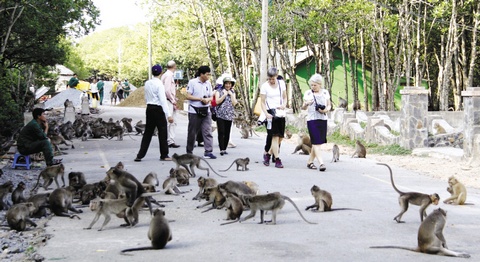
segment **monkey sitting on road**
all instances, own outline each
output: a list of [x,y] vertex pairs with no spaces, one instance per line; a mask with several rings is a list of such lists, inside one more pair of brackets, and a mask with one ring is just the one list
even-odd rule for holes
[[58,182],[58,177],[60,176],[64,185],[61,187],[65,187],[64,172],[65,168],[63,164],[59,164],[61,165],[50,166],[46,167],[43,171],[42,170],[38,176],[38,177],[36,185],[32,188],[31,192],[32,192],[38,187],[39,183],[40,177],[42,177],[44,181],[43,186],[44,190],[48,190],[48,186],[50,186],[54,180],[57,186],[57,188],[61,188]]
[[134,135],[143,135],[143,133],[145,130],[146,123],[145,125],[144,123],[143,125],[142,120],[139,120],[134,127],[137,133]]
[[26,199],[24,195],[24,191],[26,188],[26,186],[24,182],[20,182],[19,184],[18,182],[17,188],[13,191],[11,195],[12,203],[15,204],[27,202]]
[[446,213],[442,208],[435,209],[430,215],[429,214],[426,218],[421,224],[419,228],[417,237],[418,241],[418,245],[417,248],[411,248],[399,246],[373,246],[370,248],[395,248],[402,249],[429,254],[442,255],[447,256],[467,258],[471,257],[469,254],[460,252],[453,251],[448,249],[445,238],[443,235],[443,230],[445,226],[446,222]]
[[219,209],[223,208],[226,200],[225,196],[221,193],[218,186],[214,186],[216,187],[209,187],[205,188],[203,193],[202,198],[206,198],[207,202],[201,205],[197,206],[197,208],[202,208],[212,203],[212,207],[202,212],[203,213],[216,208]]
[[452,196],[443,201],[445,202],[443,203],[449,204],[464,205],[466,200],[467,195],[467,191],[464,185],[457,180],[454,176],[451,176],[448,180],[449,188],[448,186],[447,190],[451,195]]
[[299,137],[297,145],[293,153],[291,154],[294,154],[300,150],[302,150],[302,153],[306,155],[309,155],[311,151],[312,145],[311,140],[309,135],[304,133],[299,133]]
[[416,192],[403,192],[398,189],[395,185],[393,178],[393,174],[391,169],[388,164],[380,163],[376,163],[379,165],[384,165],[389,169],[390,173],[391,182],[394,189],[399,195],[399,203],[401,208],[401,212],[393,219],[400,223],[404,223],[401,220],[402,215],[408,210],[408,203],[415,205],[420,206],[420,212],[421,222],[427,216],[426,212],[426,208],[431,204],[438,205],[440,198],[438,194],[436,193],[430,195]]
[[172,176],[177,178],[178,186],[185,186],[189,185],[189,180],[190,176],[188,172],[185,168],[181,167],[177,168],[178,169],[171,168],[169,172],[170,173],[170,177],[172,177]]
[[201,176],[202,177],[199,177],[197,181],[199,189],[199,191],[195,197],[194,196],[193,200],[199,200],[199,199],[203,193],[205,188],[214,187],[216,187],[218,184],[216,180],[212,178],[205,178]]
[[73,194],[75,190],[73,187],[68,187],[66,188],[58,188],[53,191],[50,196],[49,199],[50,208],[55,215],[58,216],[73,218],[76,217],[79,219],[81,218],[77,215],[68,214],[68,210],[77,213],[83,213],[83,211],[75,209],[72,204],[73,200]]
[[34,227],[37,227],[37,224],[33,222],[30,218],[35,209],[34,205],[30,201],[25,203],[21,203],[13,205],[6,213],[6,218],[7,222],[11,229],[19,231],[25,231],[27,223]]
[[331,162],[335,162],[339,161],[339,158],[340,152],[339,148],[337,144],[334,144],[332,149],[333,157]]
[[143,183],[144,184],[148,184],[154,186],[154,187],[159,186],[159,182],[157,174],[155,172],[151,172],[144,178]]
[[39,218],[46,217],[48,216],[47,209],[49,206],[49,199],[50,193],[41,193],[43,194],[38,194],[28,197],[30,198],[26,201],[34,204],[35,209],[30,217],[35,218]]
[[151,220],[149,229],[148,233],[148,237],[151,242],[152,246],[150,247],[143,247],[137,248],[127,249],[120,251],[123,253],[127,252],[144,250],[161,249],[165,247],[168,242],[172,240],[172,233],[167,220],[165,217],[165,212],[159,209],[155,209],[154,216]]
[[229,167],[225,170],[218,170],[221,172],[225,172],[229,170],[235,163],[236,165],[236,170],[239,171],[239,168],[241,165],[242,169],[241,171],[245,171],[249,170],[247,166],[249,164],[250,160],[247,156],[246,158],[239,158],[235,159]]
[[175,153],[172,156],[172,161],[177,165],[177,169],[181,166],[185,168],[190,174],[193,177],[197,176],[196,175],[194,171],[195,166],[199,169],[208,171],[207,172],[207,176],[209,176],[209,168],[205,168],[200,166],[200,161],[204,161],[210,168],[216,174],[221,177],[225,177],[226,176],[219,175],[211,166],[205,159],[195,155],[187,153],[188,154],[179,155]]
[[8,210],[10,206],[8,203],[7,198],[8,193],[12,193],[14,189],[14,186],[12,182],[10,181],[8,181],[1,185],[0,186],[0,210]]
[[176,195],[184,193],[180,191],[177,185],[178,183],[178,182],[175,176],[174,176],[166,179],[163,183],[163,189],[166,195],[167,194],[171,194]]
[[272,212],[272,219],[271,223],[265,221],[268,224],[276,224],[276,216],[278,211],[283,208],[286,199],[293,205],[300,215],[304,221],[310,224],[316,224],[305,219],[301,212],[296,205],[289,197],[281,195],[279,192],[269,193],[270,194],[251,196],[243,196],[242,198],[244,203],[251,209],[251,213],[246,217],[239,222],[242,222],[255,216],[256,212],[260,209],[260,225],[264,222],[264,212],[271,210]]
[[317,186],[315,184],[311,189],[311,193],[315,200],[315,204],[308,206],[307,206],[305,210],[309,210],[310,209],[323,212],[329,211],[342,210],[352,210],[361,211],[360,209],[344,208],[340,208],[332,209],[333,200],[331,195],[328,191],[322,190]]
[[227,193],[225,203],[224,205],[227,209],[227,216],[226,220],[234,220],[229,222],[223,223],[220,225],[224,225],[234,223],[239,221],[241,216],[243,212],[243,205],[242,201],[238,197],[233,194],[229,193]]
[[[240,198],[241,199],[243,199],[242,196],[251,196],[256,195],[256,192],[251,188],[244,183],[242,182],[230,181],[226,182],[218,185],[219,191],[225,196],[229,193],[233,194]],[[243,204],[247,204],[244,201]]]
[[356,146],[354,154],[353,153],[352,158],[353,158],[356,154],[358,158],[366,158],[366,149],[364,145],[358,140],[356,142]]
[[70,186],[74,187],[76,191],[80,190],[83,186],[87,184],[86,182],[85,175],[81,172],[70,172],[68,175],[69,182],[69,186]]

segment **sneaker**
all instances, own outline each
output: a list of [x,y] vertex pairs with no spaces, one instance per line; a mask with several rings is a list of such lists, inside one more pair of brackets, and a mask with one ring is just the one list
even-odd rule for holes
[[280,159],[281,158],[277,158],[275,162],[275,167],[278,168],[284,168],[284,167]]
[[141,158],[138,158],[138,157],[133,160],[136,162],[140,162],[141,160]]
[[270,159],[271,155],[269,154],[264,154],[263,157],[263,163],[265,166],[269,166],[270,164]]
[[216,159],[217,157],[211,153],[205,153],[204,156],[204,158],[211,159]]

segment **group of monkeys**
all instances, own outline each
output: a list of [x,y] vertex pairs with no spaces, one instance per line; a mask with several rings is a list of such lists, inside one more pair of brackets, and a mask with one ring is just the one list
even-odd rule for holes
[[[164,211],[160,209],[153,210],[152,203],[162,207],[161,201],[154,200],[153,196],[163,193],[168,194],[182,194],[178,186],[188,186],[190,177],[196,177],[195,168],[207,171],[207,177],[210,169],[219,176],[224,177],[216,172],[204,158],[191,154],[173,154],[172,159],[177,168],[171,168],[169,177],[163,182],[161,192],[155,188],[160,184],[156,173],[150,172],[142,182],[126,170],[121,162],[107,171],[105,179],[92,184],[87,184],[84,173],[71,171],[68,175],[68,186],[65,185],[64,175],[65,169],[63,164],[47,167],[39,173],[36,185],[31,189],[31,196],[27,199],[24,195],[26,184],[20,181],[15,190],[13,183],[9,181],[0,186],[0,208],[7,210],[6,219],[10,228],[19,231],[25,230],[27,225],[38,226],[29,218],[38,218],[48,215],[47,208],[55,215],[81,219],[78,215],[82,210],[75,208],[72,203],[78,202],[89,207],[95,214],[94,219],[86,229],[91,229],[102,215],[105,219],[99,230],[100,232],[110,222],[112,214],[126,221],[121,226],[132,227],[139,223],[139,211],[147,206],[152,216],[148,233],[152,246],[138,248],[124,249],[122,253],[139,250],[154,249],[162,249],[172,238],[172,233]],[[226,209],[226,220],[231,220],[220,225],[225,225],[245,221],[255,216],[260,210],[260,223],[276,224],[277,213],[284,205],[287,200],[293,205],[303,220],[310,224],[317,224],[307,220],[293,201],[288,197],[278,192],[259,194],[258,185],[250,181],[228,181],[220,184],[213,178],[198,177],[197,182],[199,190],[193,200],[205,199],[206,202],[196,208],[210,207],[201,213],[216,209]],[[415,192],[402,192],[394,185],[392,169],[386,164],[380,163],[389,169],[392,186],[399,195],[400,213],[393,219],[402,224],[401,218],[411,204],[420,206],[420,217],[422,222],[418,234],[418,247],[414,249],[394,246],[376,246],[371,248],[401,248],[426,253],[469,258],[469,254],[449,250],[442,232],[446,222],[445,210],[437,209],[427,216],[426,209],[432,203],[437,205],[440,199],[437,193],[431,195]],[[304,209],[324,212],[339,210],[362,210],[347,208],[332,208],[332,194],[314,185],[310,190],[315,202]],[[465,186],[454,177],[450,177],[448,191],[452,195],[443,202],[460,205],[465,204],[467,194]],[[234,160],[228,169],[219,171],[226,171],[236,164],[238,171],[248,171],[249,157]],[[43,180],[43,187],[46,192],[54,181],[57,187],[50,193],[34,194],[40,183],[40,176]],[[366,157],[365,147],[357,140],[356,154],[360,157]],[[337,145],[333,149],[333,161],[339,161],[339,149]],[[271,221],[264,220],[265,212],[272,212]],[[14,206],[10,206],[6,198],[9,192]],[[250,214],[241,219],[244,210],[250,210]],[[201,167],[204,161],[210,168]],[[63,183],[61,187],[58,181],[59,176]]]

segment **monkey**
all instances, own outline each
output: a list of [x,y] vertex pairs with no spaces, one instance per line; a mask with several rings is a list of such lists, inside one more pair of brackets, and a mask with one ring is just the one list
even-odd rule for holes
[[205,188],[212,187],[216,187],[218,184],[216,180],[212,178],[205,178],[201,176],[200,176],[197,181],[199,189],[199,191],[195,197],[192,199],[197,201],[202,194]]
[[34,227],[37,227],[37,224],[30,219],[31,214],[33,213],[35,209],[34,205],[30,201],[25,203],[19,203],[14,205],[7,211],[6,215],[6,219],[8,224],[11,229],[18,231],[23,231],[26,229],[27,223]]
[[241,171],[245,171],[249,170],[247,166],[248,165],[250,161],[249,157],[245,157],[247,158],[239,158],[235,159],[229,167],[225,170],[218,170],[221,172],[225,172],[229,170],[235,163],[236,165],[236,170],[239,171],[239,168],[241,165],[242,169]]
[[51,211],[57,216],[67,217],[72,218],[76,217],[79,219],[81,218],[77,215],[68,214],[68,210],[77,213],[83,213],[83,211],[75,209],[72,205],[73,198],[73,194],[75,190],[73,187],[67,187],[65,188],[57,188],[50,194],[49,199],[49,203]]
[[125,166],[124,166],[123,162],[119,161],[115,166],[115,168],[119,169],[120,170],[125,170]]
[[202,197],[203,196],[207,201],[207,202],[201,205],[197,206],[197,208],[202,208],[212,203],[212,207],[202,212],[203,213],[215,208],[219,209],[223,207],[226,200],[225,196],[221,193],[217,185],[214,187],[208,187],[204,189]]
[[353,153],[352,158],[353,158],[356,154],[358,158],[366,158],[366,149],[364,145],[358,140],[356,140],[356,146],[354,154]]
[[73,145],[73,141],[70,140],[71,144],[68,144],[63,136],[64,135],[58,134],[53,134],[55,135],[51,135],[47,138],[49,138],[51,143],[54,147],[55,151],[60,153],[63,154],[59,146],[62,145],[62,144],[72,148],[73,149],[75,149],[75,146]]
[[145,125],[144,123],[143,125],[142,120],[139,120],[134,127],[137,133],[134,135],[139,135],[139,134],[143,135],[143,133],[145,130],[146,123]]
[[[155,186],[150,185],[146,184],[141,184],[143,185],[146,192],[149,193],[153,193],[157,192]],[[160,202],[174,202],[172,201],[158,201],[151,196],[149,196],[149,199],[151,203],[155,204],[160,207],[164,207],[166,206],[159,203]],[[105,193],[108,193],[114,196],[112,193],[108,192]],[[147,206],[143,205],[145,206],[143,207],[149,207]],[[104,198],[103,196],[102,198]]]
[[255,195],[255,194],[254,190],[253,190],[244,183],[240,182],[232,181],[231,180],[224,183],[218,185],[220,191],[224,196],[228,193],[232,193],[241,198],[243,196],[247,195],[247,196],[251,195]]
[[333,155],[332,160],[331,162],[335,162],[339,161],[339,158],[340,152],[339,148],[337,144],[334,144],[332,150]]
[[239,221],[241,216],[243,212],[243,204],[240,198],[239,198],[233,194],[229,193],[227,193],[225,203],[224,205],[227,209],[227,216],[226,220],[234,220],[229,222],[223,223],[220,225],[224,225],[234,223]]
[[121,123],[122,122],[124,127],[127,131],[129,133],[133,132],[132,123],[131,125],[132,120],[131,118],[127,118],[125,117],[121,119]]
[[451,195],[452,196],[443,201],[444,203],[449,204],[464,205],[466,200],[467,194],[466,187],[453,176],[450,176],[448,180],[449,187],[447,187],[447,190]]
[[134,224],[130,217],[129,217],[119,213],[124,213],[127,208],[126,201],[128,200],[124,198],[120,199],[106,199],[94,198],[90,203],[90,207],[91,211],[97,211],[94,218],[88,227],[83,229],[88,230],[92,228],[95,223],[96,223],[102,214],[105,218],[105,219],[102,225],[98,231],[102,231],[104,227],[108,224],[111,219],[111,214],[118,215],[120,214],[120,217],[125,217],[125,218],[129,224]]
[[299,132],[299,136],[296,148],[292,154],[294,154],[299,151],[302,150],[302,153],[306,155],[309,155],[311,151],[312,145],[310,137],[308,134],[300,133]]
[[145,247],[126,249],[122,250],[121,253],[144,250],[161,249],[165,247],[168,242],[172,240],[172,233],[167,220],[165,217],[165,212],[160,209],[156,209],[153,217],[151,220],[149,229],[148,233],[148,237],[151,242],[152,246],[150,247]]
[[84,205],[88,205],[90,202],[92,200],[97,196],[96,191],[96,185],[92,184],[85,184],[78,192],[79,198],[83,206]]
[[445,238],[443,235],[443,230],[445,226],[446,222],[446,211],[440,208],[436,209],[429,215],[426,218],[421,224],[419,228],[417,237],[418,241],[418,244],[416,248],[411,248],[399,246],[373,246],[369,248],[392,248],[403,249],[416,252],[420,252],[422,253],[440,255],[456,257],[469,258],[470,256],[469,254],[460,252],[453,251],[448,249]]
[[435,123],[434,126],[435,131],[436,129],[436,133],[437,135],[440,134],[445,134],[447,133],[445,129],[438,123]]
[[159,185],[159,182],[157,174],[155,172],[151,172],[144,178],[143,183],[144,184],[148,184],[154,186],[154,187]]
[[[207,172],[207,176],[209,176],[209,168],[205,168],[200,166],[200,161],[203,160],[210,168],[217,175],[221,177],[227,177],[221,175],[217,173],[205,159],[192,154],[186,153],[188,154],[179,155],[175,152],[172,156],[172,158],[173,162],[177,165],[177,169],[181,166],[185,168],[190,174],[193,177],[197,176],[196,175],[194,171],[194,166],[195,166],[199,169],[208,171]],[[189,169],[187,165],[187,164],[189,164]]]
[[49,199],[50,193],[41,193],[43,194],[38,194],[30,196],[27,200],[27,202],[32,202],[35,208],[35,209],[32,215],[30,216],[33,218],[39,218],[48,216],[48,214],[46,208],[49,207]]
[[19,182],[15,190],[13,191],[11,195],[12,203],[15,204],[27,202],[25,197],[24,195],[24,191],[26,188],[26,186],[24,182]]
[[356,114],[356,111],[361,110],[361,104],[359,100],[355,100],[353,104],[352,108],[355,112]]
[[[127,200],[127,206],[131,207],[131,212],[132,210],[134,218],[138,218],[138,211],[143,205],[142,200],[147,202],[151,216],[153,213],[151,203],[149,197],[141,197],[145,192],[145,190],[140,182],[131,174],[127,172],[114,167],[107,172],[107,178],[115,181],[116,185],[119,189],[125,193]],[[134,205],[138,197],[143,199],[140,199],[141,205]]]
[[285,129],[285,137],[288,139],[290,139],[292,136],[293,135],[291,131],[287,129],[286,131]]
[[38,176],[38,177],[36,185],[32,188],[31,192],[32,192],[36,189],[39,184],[40,177],[44,178],[44,182],[43,186],[44,190],[48,190],[48,186],[52,184],[53,180],[54,180],[57,186],[57,188],[61,188],[58,182],[58,177],[60,176],[64,185],[61,187],[65,187],[64,172],[65,168],[63,164],[59,164],[61,165],[50,166],[46,167],[43,171],[42,170]]
[[348,105],[348,104],[347,100],[346,100],[341,97],[337,98],[339,99],[338,106],[340,108],[344,108],[346,109]]
[[332,205],[333,201],[331,194],[328,191],[322,190],[317,186],[315,184],[311,189],[311,193],[315,200],[315,202],[313,205],[307,206],[305,210],[309,210],[310,209],[323,212],[329,211],[342,210],[352,210],[361,211],[360,209],[344,208],[340,208],[332,209]]
[[401,208],[401,212],[393,219],[399,223],[404,223],[401,220],[402,215],[408,210],[408,203],[415,205],[420,206],[420,217],[422,222],[427,215],[426,210],[430,204],[438,205],[440,198],[438,194],[436,193],[430,195],[416,192],[402,192],[395,186],[393,178],[393,174],[391,169],[389,165],[382,163],[376,163],[379,165],[384,165],[389,169],[390,173],[391,182],[394,189],[399,195],[399,203]]
[[175,177],[177,178],[178,186],[184,186],[189,185],[189,180],[190,176],[187,170],[182,167],[180,167],[176,169],[172,168],[170,170],[170,177]]
[[112,126],[109,133],[108,132],[109,140],[116,136],[117,137],[117,141],[123,141],[124,129],[120,124],[120,121],[117,120],[114,126]]
[[7,200],[7,197],[8,193],[12,193],[14,189],[14,186],[12,182],[10,181],[8,181],[1,185],[0,186],[0,210],[8,210],[10,206]]
[[177,177],[168,177],[163,183],[163,189],[165,193],[166,194],[170,194],[177,195],[182,193],[177,186],[178,182],[176,178]]
[[[276,217],[278,210],[282,209],[285,203],[285,200],[289,201],[295,208],[298,212],[304,221],[310,224],[316,224],[316,223],[308,221],[303,215],[297,206],[289,197],[282,195],[278,192],[262,195],[248,196],[249,195],[242,196],[243,202],[251,209],[251,213],[246,217],[240,220],[241,223],[255,216],[256,213],[259,209],[261,218],[260,224],[263,224],[264,220],[264,212],[271,210],[272,212],[272,219],[271,224],[276,225]],[[268,224],[270,224],[269,222],[265,221]]]
[[257,195],[259,192],[259,187],[255,182],[249,181],[245,181],[241,182],[243,183],[249,187],[253,192],[254,195]]
[[87,184],[86,182],[85,175],[81,172],[70,172],[68,175],[69,182],[69,186],[70,186],[74,187],[76,191],[80,190],[83,186]]
[[84,123],[82,127],[80,128],[82,129],[81,136],[81,140],[83,141],[87,141],[88,139],[88,137],[92,137],[93,135],[92,129],[88,123]]

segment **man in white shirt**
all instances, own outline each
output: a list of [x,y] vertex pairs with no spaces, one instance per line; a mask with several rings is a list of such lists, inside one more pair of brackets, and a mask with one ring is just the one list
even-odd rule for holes
[[209,109],[213,94],[213,89],[209,79],[211,75],[209,66],[201,66],[198,70],[195,78],[190,80],[187,86],[187,94],[186,98],[189,102],[188,116],[189,120],[186,153],[193,153],[194,144],[199,130],[201,131],[204,139],[204,158],[216,159],[216,156],[212,154],[213,148],[213,138],[211,132],[211,127],[212,123],[211,114]]
[[134,161],[139,162],[146,155],[156,126],[158,130],[158,136],[160,151],[160,160],[165,161],[170,161],[171,159],[168,154],[169,152],[167,141],[167,117],[170,124],[174,121],[169,112],[167,101],[165,94],[165,90],[161,80],[160,79],[160,75],[162,71],[162,67],[157,64],[152,67],[152,74],[154,77],[146,82],[144,87],[145,93],[145,99],[147,104],[146,115],[146,122],[145,131],[142,138],[140,149]]
[[173,119],[173,123],[168,123],[168,136],[167,141],[170,148],[176,148],[181,147],[175,143],[175,132],[176,124],[175,120],[176,116],[176,101],[177,103],[176,94],[176,86],[174,78],[174,73],[176,69],[176,63],[173,61],[169,61],[167,64],[167,71],[162,75],[161,80],[165,88],[165,92],[168,103],[167,102],[170,115]]

